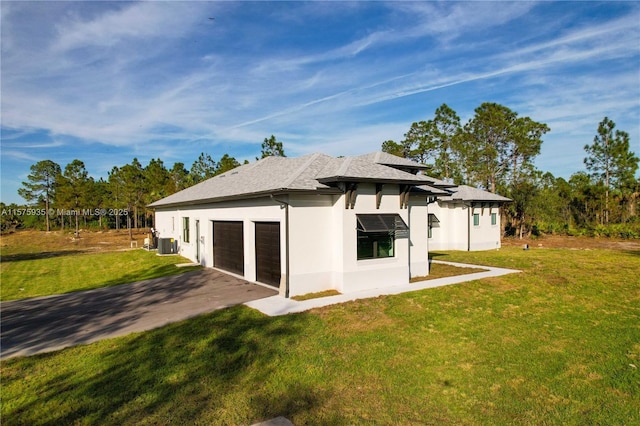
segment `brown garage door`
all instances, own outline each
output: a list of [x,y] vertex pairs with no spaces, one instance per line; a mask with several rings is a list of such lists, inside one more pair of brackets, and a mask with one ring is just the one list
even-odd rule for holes
[[213,221],[213,239],[214,265],[215,267],[239,274],[244,275],[244,256],[243,233],[243,222],[217,221]]
[[280,244],[280,224],[276,222],[258,222],[255,224],[256,246],[256,261],[257,281],[277,287],[280,285],[281,273]]

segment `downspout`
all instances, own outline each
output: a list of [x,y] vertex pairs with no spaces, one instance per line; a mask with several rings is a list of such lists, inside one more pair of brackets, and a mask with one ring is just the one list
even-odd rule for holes
[[471,243],[470,238],[471,240],[471,213],[472,209],[471,205],[467,205],[468,214],[467,227],[467,251],[470,251]]
[[[429,220],[430,211],[429,206],[437,201],[437,197],[435,196],[429,196],[426,198],[427,216],[427,224],[428,228],[427,232],[429,233],[430,232],[431,224]],[[427,234],[427,257],[428,265],[427,276],[430,272],[431,266],[431,262],[429,258],[430,247],[429,234]]]
[[290,204],[288,202],[281,200],[275,198],[273,194],[271,194],[270,197],[273,201],[281,204],[285,206],[285,234],[286,232],[285,241],[285,298],[289,298],[290,288],[290,283],[289,274],[290,270],[289,239],[289,208]]
[[[411,209],[412,205],[410,203],[407,207],[408,212],[407,213],[408,221],[407,219],[409,229],[408,234],[407,242],[408,264],[409,277],[408,278],[410,283],[411,275],[411,256],[412,252],[411,245],[411,238],[412,234],[411,231],[412,227],[411,222]],[[395,234],[394,236],[394,241],[395,239]]]

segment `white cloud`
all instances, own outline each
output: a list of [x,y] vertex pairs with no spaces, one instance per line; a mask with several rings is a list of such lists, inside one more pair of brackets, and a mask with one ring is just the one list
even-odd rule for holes
[[7,150],[3,149],[2,151],[3,163],[8,159],[23,161],[36,162],[42,160],[40,157],[30,154],[24,152],[19,150],[13,150],[15,149]]
[[191,2],[183,2],[175,3],[168,7],[160,2],[142,2],[131,4],[126,4],[116,10],[109,11],[91,20],[85,20],[81,17],[76,15],[69,16],[56,26],[59,35],[52,48],[56,51],[63,51],[94,46],[107,47],[133,40],[141,39],[173,38],[188,33],[195,20],[206,20],[206,15],[202,9],[202,4]]

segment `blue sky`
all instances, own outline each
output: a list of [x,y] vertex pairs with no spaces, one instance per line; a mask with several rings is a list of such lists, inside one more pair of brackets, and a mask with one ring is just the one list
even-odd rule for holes
[[180,160],[188,168],[203,150],[218,160],[225,152],[241,160],[258,157],[263,139],[273,134],[282,142],[289,157],[320,151],[332,155],[350,155],[376,151],[384,140],[400,141],[412,122],[432,118],[436,108],[444,102],[458,112],[464,124],[482,102],[496,102],[550,126],[536,164],[538,168],[566,178],[583,168],[584,144],[591,143],[599,123],[606,115],[631,136],[632,150],[640,154],[640,2],[255,2],[1,2],[1,201],[24,203],[16,192],[34,162],[50,158],[63,167],[76,158],[84,161],[90,174],[97,178],[137,157],[145,166],[151,158],[161,158],[167,167]]

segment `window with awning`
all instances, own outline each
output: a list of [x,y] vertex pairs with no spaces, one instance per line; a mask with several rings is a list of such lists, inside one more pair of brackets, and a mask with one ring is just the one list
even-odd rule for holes
[[439,223],[441,223],[440,222],[436,215],[432,213],[429,213],[428,216],[428,235],[427,235],[429,239],[433,237],[433,225]]
[[408,227],[400,215],[396,214],[357,214],[358,229],[364,232],[370,233],[373,232],[387,232],[394,233],[397,231],[408,231]]
[[394,247],[396,234],[408,231],[408,227],[399,214],[365,214],[361,215],[356,215],[357,221],[357,260],[394,257]]

